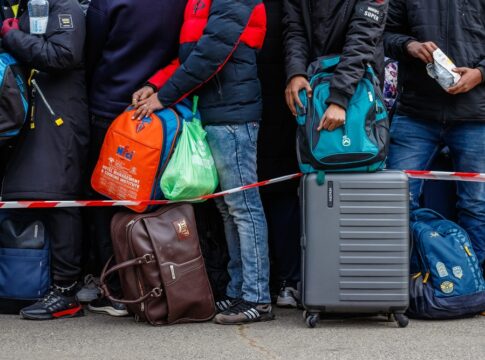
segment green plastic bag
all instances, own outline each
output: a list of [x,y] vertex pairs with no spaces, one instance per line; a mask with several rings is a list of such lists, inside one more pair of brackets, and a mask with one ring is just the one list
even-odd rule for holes
[[[202,126],[200,119],[194,116],[192,121],[184,121],[181,135],[173,155],[161,179],[160,185],[165,198],[171,200],[186,200],[213,193],[218,185],[218,176],[210,148],[206,140],[206,133]],[[194,114],[196,114],[197,102],[197,98],[194,98]]]

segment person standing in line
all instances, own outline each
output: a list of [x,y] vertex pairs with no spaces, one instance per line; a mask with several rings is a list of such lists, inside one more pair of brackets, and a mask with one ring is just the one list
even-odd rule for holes
[[[181,28],[186,1],[176,0],[92,0],[87,13],[87,38],[86,43],[87,77],[89,89],[89,102],[91,137],[88,166],[89,170],[87,184],[89,197],[99,199],[100,197],[89,185],[89,179],[96,165],[106,133],[112,121],[130,105],[132,93],[145,83],[147,78],[160,68],[170,63],[177,55],[179,33]],[[98,272],[113,254],[110,231],[111,219],[117,210],[101,208],[92,208],[87,211],[87,217],[93,230],[90,240],[99,262]],[[128,315],[125,305],[113,302],[106,298],[95,298],[96,292],[90,291],[88,283],[77,295],[85,301],[91,301],[88,307],[91,311],[116,316]],[[108,280],[110,288],[116,296],[121,296],[121,286],[117,275]]]
[[384,69],[383,35],[388,5],[388,0],[284,0],[284,35],[287,83],[286,92],[286,103],[295,117],[298,109],[303,107],[298,95],[301,90],[306,90],[309,97],[313,96],[307,75],[307,66],[319,57],[340,54],[341,59],[335,70],[330,86],[330,95],[327,100],[328,107],[320,122],[319,130],[324,131],[332,131],[345,123],[347,106],[365,72],[367,64],[372,65],[382,81]]
[[[27,1],[19,1],[17,18],[6,19],[1,28],[2,47],[10,53],[27,69],[35,69],[31,77],[31,83],[38,86],[31,88],[30,120],[23,129],[8,164],[3,181],[2,200],[70,200],[79,198],[81,192],[89,139],[89,128],[84,63],[85,18],[77,0],[49,0],[49,12],[47,24],[39,22],[34,30],[30,25],[30,18],[27,8]],[[76,297],[77,282],[81,273],[81,246],[83,229],[80,210],[75,208],[55,209],[24,210],[13,215],[22,218],[28,215],[43,222],[50,237],[52,286],[46,295],[36,303],[21,310],[20,314],[24,319],[41,320],[80,316],[84,313]]]
[[[388,168],[396,169],[428,170],[443,147],[448,146],[455,171],[485,173],[485,162],[481,154],[485,153],[485,19],[485,2],[481,0],[447,1],[393,0],[390,5],[384,40],[386,55],[399,61],[399,87],[401,92],[391,127],[391,141]],[[479,261],[483,264],[485,260],[485,183],[457,182],[457,198],[458,222],[468,233]],[[433,53],[439,48],[459,66],[452,71],[462,76],[458,82],[445,90],[427,74],[426,65],[434,62]],[[412,179],[410,183],[411,210],[419,208],[424,181]]]
[[[170,106],[193,94],[200,96],[200,112],[219,177],[222,190],[257,182],[257,141],[262,108],[260,84],[257,73],[256,50],[262,47],[266,30],[266,15],[264,5],[260,0],[226,1],[221,0],[188,0],[180,41],[179,59],[152,77],[146,86],[135,93],[133,101],[138,109],[136,117],[142,118],[157,110]],[[223,218],[230,259],[228,269],[231,279],[226,292],[227,298],[219,300],[216,304],[220,312],[213,320],[219,324],[237,324],[271,320],[275,317],[272,311],[269,288],[269,267],[267,225],[258,189],[251,189],[216,200]]]

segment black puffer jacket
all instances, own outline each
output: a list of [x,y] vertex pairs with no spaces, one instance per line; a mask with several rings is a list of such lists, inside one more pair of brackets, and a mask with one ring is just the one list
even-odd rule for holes
[[384,58],[382,40],[388,4],[388,0],[284,0],[285,51],[287,76],[288,80],[297,75],[306,75],[308,65],[314,60],[321,56],[336,54],[342,54],[342,61],[338,66],[332,79],[330,96],[327,102],[346,107],[365,71],[365,64],[370,63],[382,76]]
[[[30,35],[29,16],[26,10],[21,16],[19,22],[20,30],[12,30],[3,39],[3,46],[25,67],[40,70],[35,79],[56,115],[52,116],[38,94],[35,98],[34,129],[27,123],[22,131],[18,143],[10,160],[3,183],[2,196],[3,200],[18,199],[43,199],[56,200],[76,197],[81,190],[82,170],[85,163],[89,136],[89,125],[85,79],[83,67],[85,28],[85,18],[77,0],[49,0],[50,10],[47,31],[43,36]],[[64,122],[61,126],[56,126],[55,119],[61,116]]]
[[397,113],[418,118],[440,121],[478,121],[485,122],[485,87],[483,83],[468,93],[456,95],[451,95],[445,92],[436,82],[427,75],[424,63],[407,55],[405,48],[408,42],[412,40],[435,42],[455,63],[459,67],[479,68],[485,77],[485,0],[394,0],[390,2],[389,15],[385,35],[385,44],[386,54],[390,57],[399,60],[400,84],[402,92],[398,106]]

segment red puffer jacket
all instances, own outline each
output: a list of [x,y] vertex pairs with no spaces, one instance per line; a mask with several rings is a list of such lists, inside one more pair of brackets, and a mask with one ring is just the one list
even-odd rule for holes
[[200,97],[200,109],[204,124],[221,124],[242,123],[260,120],[262,108],[260,84],[258,79],[256,59],[256,51],[262,47],[266,31],[266,15],[265,8],[261,0],[228,1],[224,0],[189,0],[186,6],[180,40],[179,58],[153,76],[148,82],[159,90],[158,96],[163,106],[169,106],[180,101],[189,95],[195,93]]

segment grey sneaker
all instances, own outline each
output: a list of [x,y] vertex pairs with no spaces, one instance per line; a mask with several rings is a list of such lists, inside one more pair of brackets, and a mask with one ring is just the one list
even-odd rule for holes
[[216,315],[213,321],[217,324],[226,325],[237,325],[254,322],[270,321],[274,319],[275,317],[273,313],[271,304],[257,304],[241,300],[237,300],[232,303],[231,307],[223,312]]
[[106,298],[100,298],[95,300],[94,300],[88,305],[88,309],[92,312],[101,314],[105,314],[116,317],[123,317],[129,315],[129,314],[125,305],[117,302],[114,302]]
[[92,301],[97,299],[100,293],[99,284],[99,279],[90,274],[85,276],[84,280],[84,284],[80,291],[78,291],[76,295],[79,302],[84,303],[88,303]]
[[278,307],[291,308],[297,308],[300,299],[300,295],[298,291],[294,288],[293,287],[285,286],[280,291],[277,298],[276,304]]

